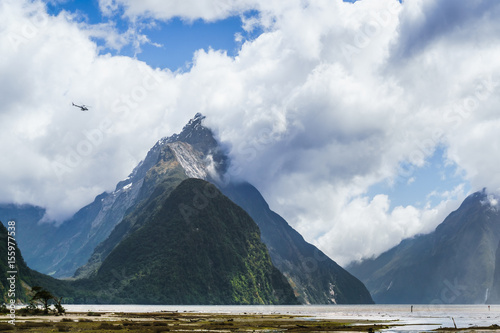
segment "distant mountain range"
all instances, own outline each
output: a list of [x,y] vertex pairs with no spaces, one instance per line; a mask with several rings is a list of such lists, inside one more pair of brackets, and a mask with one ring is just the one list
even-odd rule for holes
[[[272,212],[258,191],[249,184],[221,184],[217,182],[227,167],[227,158],[208,128],[202,126],[203,116],[198,114],[184,128],[180,134],[160,140],[148,153],[127,179],[118,184],[114,192],[100,194],[92,203],[78,211],[75,216],[58,227],[48,223],[38,223],[45,213],[43,209],[30,206],[3,205],[0,209],[0,217],[3,221],[18,219],[18,240],[30,266],[56,277],[70,276],[74,273],[78,280],[70,283],[74,291],[64,295],[77,302],[111,302],[209,304],[279,304],[296,302],[295,296],[302,303],[373,303],[370,295],[363,284],[312,245],[308,243],[276,213]],[[219,190],[205,191],[209,188],[204,181],[215,182],[226,196],[217,194],[221,201],[212,206],[213,197]],[[189,291],[179,286],[181,282],[190,286]],[[266,249],[260,245],[259,230]],[[242,207],[246,212],[237,207],[231,200]],[[193,218],[192,225],[184,222]],[[206,214],[199,220],[199,212]],[[255,221],[259,228],[251,227]]]
[[363,281],[377,303],[400,304],[428,303],[437,304],[483,304],[487,302],[498,303],[500,299],[500,213],[497,198],[483,190],[467,197],[458,209],[450,214],[432,233],[404,240],[397,246],[375,258],[351,265],[348,270]]

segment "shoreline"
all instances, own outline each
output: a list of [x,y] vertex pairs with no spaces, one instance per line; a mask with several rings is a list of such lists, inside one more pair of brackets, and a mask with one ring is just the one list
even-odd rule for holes
[[[114,332],[118,331],[131,332],[218,332],[329,332],[335,331],[344,332],[371,332],[390,328],[395,326],[382,321],[331,319],[320,319],[303,316],[276,314],[235,314],[180,312],[166,312],[137,313],[109,312],[68,312],[64,315],[54,315],[20,316],[16,317],[15,331],[32,332]],[[0,321],[0,331],[7,329],[7,316],[1,316]]]
[[[401,312],[395,316],[384,311],[384,307],[373,307],[371,314],[378,312],[378,316],[374,317],[362,312],[347,318],[341,313],[332,311],[329,318],[305,313],[280,312],[280,308],[270,307],[265,308],[259,307],[233,307],[233,312],[224,312],[223,308],[213,307],[209,311],[187,310],[184,306],[176,310],[170,309],[142,312],[139,306],[136,311],[104,310],[99,305],[85,309],[67,309],[66,315],[16,315],[16,327],[6,323],[10,320],[8,315],[0,316],[0,331],[6,331],[10,328],[24,332],[112,332],[118,331],[129,332],[208,332],[221,333],[244,332],[289,332],[293,333],[310,332],[371,332],[375,331],[398,332],[489,332],[500,332],[500,326],[498,326],[499,314],[493,316],[497,311],[491,311],[492,318],[486,322],[473,324],[467,319],[461,321],[456,330],[453,326],[451,314],[455,316],[459,313],[448,313],[446,322],[437,320],[443,316],[428,316],[422,317],[417,321],[408,321],[408,317]],[[414,315],[418,315],[420,309],[416,308]],[[256,312],[247,310],[262,310]]]

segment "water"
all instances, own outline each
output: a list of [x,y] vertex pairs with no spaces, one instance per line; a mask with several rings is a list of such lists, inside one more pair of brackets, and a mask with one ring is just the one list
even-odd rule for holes
[[213,313],[231,313],[240,314],[244,313],[255,314],[284,314],[327,319],[343,319],[357,321],[363,320],[378,321],[397,324],[406,324],[385,331],[389,332],[416,332],[429,331],[441,327],[454,327],[452,317],[458,328],[468,328],[472,326],[489,326],[495,324],[500,325],[500,305],[491,305],[490,309],[485,305],[414,305],[411,313],[411,305],[310,305],[288,306],[183,306],[161,305],[64,305],[68,311],[85,312],[91,311],[96,312],[154,312],[167,311]]

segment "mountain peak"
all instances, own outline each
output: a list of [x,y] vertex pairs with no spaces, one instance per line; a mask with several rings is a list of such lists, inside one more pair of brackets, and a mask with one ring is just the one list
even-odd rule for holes
[[[495,195],[483,190],[469,195],[458,209],[449,214],[441,224],[432,233],[405,240],[395,247],[377,257],[352,266],[350,271],[357,276],[365,283],[377,303],[427,303],[438,304],[443,303],[466,304],[484,303],[488,297],[488,293],[494,289],[496,293],[492,299],[496,302],[500,299],[500,283],[495,283],[500,275],[500,253],[498,247],[500,236],[500,213],[497,209],[498,201]],[[452,297],[442,296],[450,291],[450,282],[459,287],[454,290]]]
[[474,211],[484,210],[484,213],[489,212],[487,211],[496,212],[499,207],[499,203],[500,199],[498,195],[494,193],[488,192],[487,188],[484,188],[481,190],[473,193],[466,197],[460,206],[457,211],[450,213],[453,214],[458,211],[463,211],[468,209]]
[[205,119],[206,117],[200,113],[199,112],[195,114],[194,118],[192,118],[184,128],[189,127],[197,126],[201,124],[201,121]]
[[158,141],[158,144],[173,143],[171,142],[182,141],[192,144],[186,141],[193,137],[196,137],[195,133],[199,133],[204,132],[205,135],[210,134],[209,136],[213,136],[210,130],[202,125],[202,122],[206,117],[200,113],[196,113],[194,118],[190,119],[179,134],[174,134],[168,137],[165,137]]
[[480,191],[478,191],[471,194],[466,197],[462,204],[463,205],[467,205],[476,202],[480,202],[485,200],[488,196],[488,194],[486,188],[484,188]]
[[[203,125],[202,122],[206,117],[200,113],[196,113],[194,117],[185,125],[180,133],[176,133],[161,139],[150,149],[145,159],[139,162],[128,177],[117,185],[115,192],[119,190],[138,179],[144,178],[146,172],[156,163],[161,150],[164,145],[173,143],[184,142],[189,144],[206,156],[209,155],[213,155],[212,160],[223,166],[225,160],[224,155],[219,151],[217,142],[215,139],[211,130]],[[222,170],[219,166],[217,169]]]
[[483,189],[482,194],[481,198],[480,196],[480,201],[481,205],[485,206],[489,206],[490,210],[497,211],[499,207],[499,201],[500,199],[498,195],[494,193],[487,193],[486,189]]
[[172,135],[172,136],[163,139],[162,144],[172,143],[180,141],[181,142],[187,143],[202,154],[205,161],[212,168],[217,171],[217,174],[221,175],[225,173],[227,166],[227,156],[216,139],[211,129],[203,125],[203,122],[206,117],[200,113],[196,113],[194,117],[183,127],[181,133]]

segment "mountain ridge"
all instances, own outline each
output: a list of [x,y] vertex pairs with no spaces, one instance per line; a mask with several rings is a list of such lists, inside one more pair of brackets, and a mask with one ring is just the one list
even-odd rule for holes
[[445,219],[433,232],[404,240],[398,245],[375,258],[351,265],[347,269],[363,281],[377,303],[406,303],[483,304],[487,301],[489,292],[493,289],[495,266],[495,260],[500,238],[500,214],[497,208],[491,204],[491,198],[484,189],[468,196],[458,209],[449,214]]

